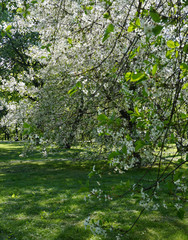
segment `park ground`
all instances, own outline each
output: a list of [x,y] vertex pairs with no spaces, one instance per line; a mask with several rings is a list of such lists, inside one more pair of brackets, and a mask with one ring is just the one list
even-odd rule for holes
[[[136,169],[130,170],[123,174],[118,174],[108,169],[108,165],[104,162],[93,160],[88,161],[80,159],[82,155],[82,149],[78,149],[62,150],[44,157],[38,152],[29,153],[27,157],[19,157],[23,150],[23,144],[18,142],[14,143],[6,142],[0,142],[0,240],[6,240],[10,239],[21,240],[97,240],[104,238],[98,236],[94,236],[89,229],[85,229],[84,224],[85,219],[89,216],[97,221],[99,218],[104,226],[112,225],[114,229],[128,229],[133,221],[138,216],[139,212],[131,195],[125,195],[121,198],[117,197],[119,192],[124,190],[127,183],[131,183],[139,178],[146,169]],[[183,220],[178,218],[173,208],[169,205],[167,209],[162,208],[157,211],[146,211],[142,216],[136,225],[127,235],[120,239],[135,240],[188,240],[188,217],[186,212]],[[113,201],[88,200],[88,196],[93,188],[99,184],[103,191],[113,195],[114,199]],[[102,169],[102,179],[97,174],[90,178],[88,176],[92,169],[95,163],[96,169]],[[171,196],[167,195],[164,190],[162,196],[168,203]],[[151,179],[155,177],[155,169],[152,169],[148,177]],[[112,233],[110,238],[115,240],[117,233]]]

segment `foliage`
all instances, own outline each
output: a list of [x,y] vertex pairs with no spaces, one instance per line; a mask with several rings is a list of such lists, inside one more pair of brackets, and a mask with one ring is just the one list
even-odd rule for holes
[[[139,216],[133,222],[129,230],[123,231],[125,235],[131,230],[144,211],[152,208],[153,198],[158,188],[168,178],[169,188],[177,193],[175,198],[180,200],[179,191],[182,195],[186,192],[183,181],[185,173],[183,166],[188,160],[188,129],[187,62],[187,49],[186,36],[187,32],[186,11],[187,1],[155,1],[127,0],[126,2],[119,0],[109,1],[105,0],[89,1],[53,1],[45,0],[29,1],[1,4],[3,14],[1,37],[3,39],[1,69],[7,68],[17,76],[11,75],[8,80],[5,76],[1,76],[1,93],[9,92],[11,96],[8,100],[12,106],[17,98],[18,104],[26,106],[25,114],[18,118],[20,123],[20,129],[31,141],[33,145],[41,145],[43,153],[47,154],[47,146],[56,144],[62,147],[70,148],[76,144],[90,142],[101,149],[101,153],[106,153],[110,165],[115,171],[126,174],[127,169],[138,167],[157,167],[157,174],[154,182],[142,183],[142,178],[134,184],[130,184],[129,189],[132,193],[139,192],[143,196],[142,209]],[[164,160],[167,148],[176,146],[176,151],[171,157],[169,161]],[[178,215],[181,219],[184,215],[183,205],[177,205]],[[176,176],[176,180],[169,181],[169,176]],[[15,50],[21,45],[19,53]],[[26,64],[23,68],[23,59]],[[16,60],[16,65],[11,63]],[[16,97],[13,97],[16,89]],[[27,98],[24,102],[23,97]]]

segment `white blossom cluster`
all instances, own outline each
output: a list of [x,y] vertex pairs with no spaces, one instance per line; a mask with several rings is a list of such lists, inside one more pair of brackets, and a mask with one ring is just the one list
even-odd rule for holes
[[91,231],[94,235],[101,235],[105,237],[107,236],[107,234],[105,230],[101,227],[100,221],[96,221],[96,222],[92,219],[90,218],[92,217],[89,217],[85,219],[84,224],[86,230],[88,227],[89,227]]
[[184,184],[183,180],[182,182],[181,179],[179,179],[173,183],[176,185],[176,190],[179,191],[183,192],[184,194],[187,190],[187,186],[185,182]]
[[[19,103],[13,101],[7,104],[8,114],[1,119],[1,126],[8,126],[14,128],[17,124],[20,131],[24,130],[22,125],[29,120],[35,128],[35,132],[28,135],[33,146],[38,142],[42,147],[43,156],[47,155],[47,145],[56,143],[62,147],[90,140],[98,146],[100,145],[111,154],[110,164],[116,171],[122,173],[127,170],[138,165],[145,166],[154,162],[156,148],[160,148],[161,144],[167,145],[171,143],[172,136],[180,142],[187,143],[187,135],[181,129],[186,128],[188,99],[187,89],[183,89],[183,85],[187,82],[185,68],[182,64],[186,62],[186,52],[181,50],[187,45],[185,35],[187,24],[183,19],[187,12],[185,7],[180,8],[174,0],[169,4],[165,1],[139,1],[121,0],[107,1],[97,0],[93,2],[88,0],[76,1],[39,0],[35,1],[29,0],[25,6],[25,1],[17,0],[11,0],[7,6],[10,12],[14,10],[18,13],[12,15],[12,19],[0,22],[0,30],[4,31],[11,25],[10,34],[14,35],[17,32],[24,35],[31,32],[39,33],[39,41],[24,52],[29,58],[27,63],[30,67],[32,62],[38,62],[42,67],[36,71],[31,67],[20,72],[17,76],[11,75],[6,78],[0,77],[0,91],[19,94],[22,99]],[[140,206],[152,210],[157,210],[160,206],[147,194],[141,189],[141,197]],[[113,199],[110,195],[105,193],[100,189],[94,188],[88,196],[107,201]],[[105,234],[99,223],[91,223],[90,218],[85,221],[86,226],[90,224],[91,231],[95,234]],[[178,191],[186,192],[188,187],[178,179],[175,183]],[[39,89],[33,85],[35,78],[40,79],[43,84]],[[179,19],[178,25],[171,23],[177,19]],[[141,2],[140,13],[136,13]],[[28,97],[34,98],[34,102],[29,101]],[[100,121],[100,114],[105,114]],[[152,8],[156,10],[152,16]],[[178,2],[184,5],[184,0]],[[181,208],[178,202],[176,208]],[[166,209],[166,202],[162,205]],[[11,70],[9,65],[6,70]],[[4,64],[3,60],[0,65]]]
[[98,189],[94,188],[96,189],[92,189],[90,193],[89,195],[88,193],[88,198],[85,197],[85,200],[87,200],[95,198],[99,200],[100,201],[104,200],[105,201],[112,201],[113,199],[109,194],[105,194],[102,189]]

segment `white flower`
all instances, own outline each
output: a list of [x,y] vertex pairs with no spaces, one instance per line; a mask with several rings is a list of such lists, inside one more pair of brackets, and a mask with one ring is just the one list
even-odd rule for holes
[[181,209],[182,207],[182,205],[177,203],[174,205],[177,210]]
[[84,223],[85,229],[86,229],[90,222],[90,215],[89,217],[85,219]]

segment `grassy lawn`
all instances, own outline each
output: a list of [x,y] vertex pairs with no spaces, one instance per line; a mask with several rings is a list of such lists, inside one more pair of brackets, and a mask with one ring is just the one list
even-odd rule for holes
[[[127,230],[130,225],[139,214],[139,209],[136,207],[134,199],[128,194],[121,198],[116,197],[114,201],[95,201],[91,200],[85,201],[84,197],[87,197],[91,190],[96,187],[96,182],[100,182],[102,189],[107,192],[124,190],[127,180],[131,182],[143,175],[144,169],[136,169],[128,171],[124,174],[107,173],[104,166],[104,173],[101,180],[97,175],[89,179],[88,174],[92,168],[93,164],[87,161],[74,161],[75,156],[81,151],[76,149],[64,151],[58,153],[44,158],[38,153],[34,153],[25,158],[19,158],[23,148],[21,143],[2,143],[0,145],[0,240],[10,239],[23,240],[90,240],[96,240],[101,238],[93,235],[89,230],[84,228],[84,221],[89,215],[93,218],[98,219],[102,219],[104,225],[112,225],[114,228],[119,227]],[[143,215],[134,229],[120,239],[141,240],[188,240],[188,222],[187,213],[183,220],[178,219],[172,207],[169,206],[168,210],[162,209],[158,211],[146,211]],[[150,172],[151,179],[156,174],[155,169]],[[108,239],[116,239],[113,233]],[[164,192],[163,197],[169,198]]]

